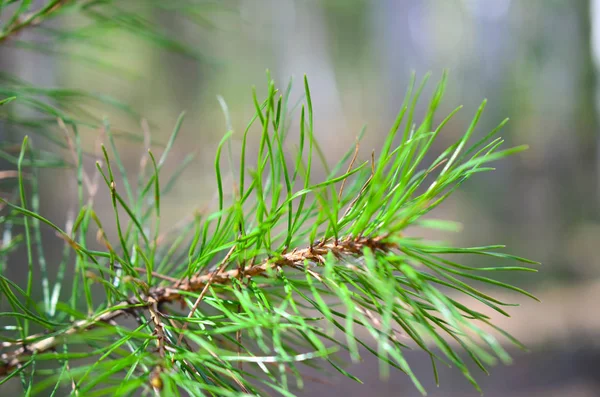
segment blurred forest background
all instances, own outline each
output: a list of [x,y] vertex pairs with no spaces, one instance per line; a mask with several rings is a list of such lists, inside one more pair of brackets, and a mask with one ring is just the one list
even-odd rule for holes
[[[501,135],[511,144],[530,144],[529,151],[497,164],[497,172],[470,180],[435,216],[464,222],[463,233],[444,237],[469,246],[504,242],[513,253],[544,262],[540,273],[509,280],[535,293],[544,303],[528,302],[518,295],[507,298],[524,304],[510,311],[513,318],[496,320],[531,348],[530,353],[516,352],[513,366],[492,368],[490,377],[478,376],[486,396],[600,396],[600,317],[595,304],[600,301],[600,258],[596,244],[600,243],[600,137],[599,132],[600,0],[229,0],[206,3],[206,8],[190,20],[168,10],[143,16],[185,45],[169,50],[117,30],[94,45],[81,46],[77,40],[49,40],[51,29],[79,22],[66,16],[41,27],[22,31],[20,39],[0,47],[0,70],[43,87],[69,87],[110,95],[130,105],[149,121],[153,140],[165,143],[180,111],[187,110],[182,132],[164,172],[171,173],[188,153],[195,152],[196,158],[163,204],[165,228],[212,201],[215,185],[212,161],[215,149],[227,126],[216,96],[221,95],[228,105],[237,141],[253,111],[250,86],[256,85],[259,93],[266,93],[265,69],[269,68],[282,89],[295,77],[294,98],[300,98],[302,74],[307,73],[312,88],[317,136],[332,163],[340,157],[366,123],[368,129],[360,150],[364,159],[381,145],[404,96],[413,69],[419,78],[432,71],[428,94],[444,69],[449,69],[449,86],[439,118],[463,103],[465,107],[443,132],[437,150],[463,134],[483,97],[490,100],[478,131],[485,134],[507,116],[511,119]],[[376,363],[370,356],[364,363],[348,367],[366,382],[360,386],[348,379],[314,374],[324,381],[308,382],[301,395],[357,396],[384,395],[418,396],[409,379],[399,372],[380,383]],[[71,170],[45,170],[41,182],[41,212],[60,225],[76,204],[76,183]],[[425,381],[431,396],[478,396],[458,371],[443,369],[440,389],[435,388],[427,355],[408,353],[416,373]],[[135,175],[144,146],[138,141],[123,139],[118,142],[128,169]],[[108,107],[101,112],[117,128],[141,134],[140,120]],[[19,141],[28,130],[0,118],[0,139]],[[93,151],[99,132],[88,130],[84,144]],[[35,147],[56,150],[51,143],[34,134]],[[110,211],[110,195],[101,192],[99,207]],[[106,67],[85,60],[92,55],[105,60]],[[48,255],[59,258],[58,247]],[[94,36],[93,28],[81,33]]]

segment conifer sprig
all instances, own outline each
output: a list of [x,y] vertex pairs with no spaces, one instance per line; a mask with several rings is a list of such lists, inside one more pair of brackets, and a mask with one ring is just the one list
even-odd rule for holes
[[[492,170],[489,163],[526,149],[519,147],[501,150],[502,139],[495,137],[499,128],[469,145],[486,102],[481,105],[465,135],[426,165],[435,140],[456,110],[436,125],[433,118],[446,86],[443,76],[421,121],[414,120],[422,85],[415,89],[413,80],[397,118],[378,156],[360,162],[358,146],[351,147],[338,164],[318,183],[313,174],[320,154],[308,81],[304,79],[305,101],[300,110],[297,153],[287,154],[290,86],[281,94],[270,79],[267,98],[261,102],[254,93],[255,114],[241,137],[229,128],[217,148],[215,162],[217,208],[213,212],[197,213],[169,234],[160,234],[161,198],[173,186],[171,180],[164,183],[160,172],[181,126],[181,117],[160,160],[150,151],[136,187],[129,180],[113,141],[110,125],[104,123],[111,150],[105,148],[95,171],[109,188],[118,237],[110,242],[102,226],[111,222],[95,212],[93,198],[97,189],[83,168],[76,124],[67,123],[68,145],[73,147],[77,177],[88,190],[89,200],[79,191],[80,209],[67,231],[30,209],[26,200],[1,199],[12,219],[30,219],[35,232],[41,223],[54,229],[74,254],[72,286],[65,288],[64,276],[57,276],[53,296],[39,305],[32,294],[1,274],[0,289],[11,309],[1,315],[12,322],[1,330],[0,385],[18,375],[25,390],[37,392],[67,388],[75,395],[132,395],[139,391],[169,395],[218,395],[265,394],[265,388],[287,396],[303,383],[299,364],[326,365],[341,374],[356,380],[336,359],[337,350],[347,350],[354,361],[367,352],[379,357],[383,376],[393,367],[407,374],[422,393],[426,392],[404,357],[405,349],[417,347],[430,356],[436,378],[438,363],[457,367],[476,388],[477,384],[460,349],[485,373],[487,365],[511,359],[496,337],[498,333],[519,346],[519,342],[490,323],[490,317],[461,302],[461,296],[476,300],[505,316],[507,304],[470,284],[507,289],[534,298],[526,291],[483,275],[500,271],[536,271],[524,266],[486,267],[472,266],[454,256],[491,257],[501,261],[534,262],[504,253],[501,246],[457,248],[407,235],[407,227],[447,229],[451,224],[425,217],[472,175]],[[229,191],[222,165],[226,144],[233,138],[242,142],[236,185]],[[261,130],[255,164],[249,165],[248,142],[254,123]],[[50,286],[49,276],[30,267],[28,280]],[[94,234],[106,249],[100,251],[87,248]],[[39,242],[27,236],[25,243],[31,255]],[[19,166],[19,187],[32,182],[33,174],[24,178]],[[32,153],[24,141],[19,164]]]

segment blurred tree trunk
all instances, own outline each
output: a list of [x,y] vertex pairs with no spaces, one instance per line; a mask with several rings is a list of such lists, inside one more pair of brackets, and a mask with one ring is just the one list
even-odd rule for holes
[[[573,188],[572,192],[577,195],[576,201],[568,204],[580,209],[576,215],[582,221],[598,218],[598,177],[597,173],[598,137],[599,129],[596,100],[597,85],[596,66],[594,62],[592,43],[592,18],[590,10],[591,0],[580,0],[572,3],[577,17],[577,27],[579,31],[580,43],[580,57],[579,68],[576,72],[578,77],[574,119],[572,134],[572,139],[577,139],[577,154],[574,165],[572,177],[566,179]],[[578,200],[581,205],[576,205]]]

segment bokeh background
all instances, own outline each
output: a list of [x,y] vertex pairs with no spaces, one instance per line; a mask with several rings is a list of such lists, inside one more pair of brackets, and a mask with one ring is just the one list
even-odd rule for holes
[[[268,68],[282,89],[294,77],[294,98],[300,98],[302,74],[308,74],[312,89],[317,136],[332,162],[340,157],[366,123],[367,133],[361,146],[365,156],[381,144],[401,104],[412,70],[420,78],[432,71],[431,83],[425,91],[426,99],[445,68],[449,71],[448,90],[439,117],[461,104],[466,105],[441,136],[438,150],[463,134],[482,99],[490,100],[477,132],[484,134],[508,116],[511,120],[501,134],[510,145],[529,144],[530,150],[497,165],[497,172],[472,179],[435,215],[464,222],[463,233],[447,238],[464,245],[506,244],[511,252],[543,262],[540,273],[506,279],[535,293],[543,304],[512,295],[505,299],[522,302],[509,319],[498,319],[499,324],[529,346],[530,352],[513,351],[515,362],[511,366],[491,368],[491,376],[477,375],[486,396],[556,396],[589,397],[600,395],[600,260],[597,247],[600,240],[600,162],[599,141],[600,0],[242,0],[211,3],[193,21],[166,10],[145,17],[187,46],[175,52],[116,30],[102,40],[110,46],[79,45],[77,41],[61,41],[60,50],[77,56],[63,56],[11,45],[0,48],[0,69],[40,86],[83,89],[117,97],[149,120],[153,139],[165,143],[180,111],[187,110],[186,121],[164,173],[168,174],[187,153],[196,152],[195,160],[169,196],[164,198],[164,220],[173,224],[212,199],[215,185],[212,163],[216,146],[227,128],[217,96],[226,100],[237,140],[253,112],[251,86],[264,95]],[[363,386],[339,377],[309,381],[301,395],[358,396],[418,396],[408,378],[397,372],[381,383],[375,361],[366,355],[365,362],[348,367],[365,381]],[[41,183],[42,211],[59,224],[76,203],[75,182],[69,171],[44,171]],[[440,389],[434,386],[428,357],[418,352],[408,353],[417,374],[427,385],[431,396],[478,396],[458,371],[442,369]],[[144,146],[139,142],[123,139],[118,142],[128,169],[135,173]],[[103,114],[118,128],[141,133],[140,120],[108,107]],[[32,29],[21,37],[43,48],[46,43],[45,31]],[[25,131],[0,124],[0,139],[18,139]],[[85,61],[91,55],[102,57],[111,67],[104,68]],[[110,210],[109,194],[99,201],[100,210]],[[84,144],[93,147],[97,136],[90,130]],[[50,24],[49,29],[64,23],[77,25],[78,21],[63,19]],[[48,142],[38,137],[35,145],[53,150]]]

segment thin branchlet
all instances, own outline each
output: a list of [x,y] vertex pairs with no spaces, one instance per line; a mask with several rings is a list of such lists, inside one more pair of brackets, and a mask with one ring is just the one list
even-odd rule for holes
[[[76,0],[53,0],[36,11],[28,12],[17,16],[10,25],[4,27],[0,33],[0,44],[4,41],[16,36],[26,29],[38,26],[39,25],[52,17],[60,11],[63,7],[69,3],[75,3]],[[84,3],[82,0],[80,3]]]

